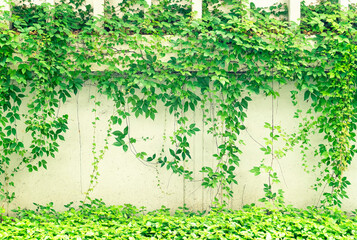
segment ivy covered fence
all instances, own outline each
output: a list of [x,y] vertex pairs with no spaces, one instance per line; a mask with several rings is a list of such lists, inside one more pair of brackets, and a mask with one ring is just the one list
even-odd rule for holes
[[[1,158],[0,168],[2,197],[5,202],[12,202],[17,194],[14,179],[24,171],[37,172],[42,168],[46,169],[49,161],[56,161],[56,155],[68,132],[68,114],[59,114],[60,105],[76,98],[86,82],[95,85],[97,93],[110,98],[115,109],[108,122],[103,147],[99,147],[96,128],[100,120],[99,111],[101,103],[93,93],[93,109],[92,170],[88,189],[83,190],[83,198],[88,200],[100,179],[100,165],[109,148],[118,147],[133,154],[138,161],[182,176],[183,181],[196,181],[206,188],[214,188],[213,205],[224,204],[235,194],[233,185],[241,183],[238,174],[241,166],[244,140],[240,137],[246,130],[247,111],[257,95],[266,95],[269,102],[279,98],[279,88],[292,84],[291,100],[297,107],[301,101],[309,106],[307,111],[297,108],[295,116],[300,122],[296,132],[288,132],[271,119],[267,119],[265,126],[269,134],[257,150],[267,156],[251,170],[252,175],[266,175],[266,182],[262,187],[263,197],[259,200],[280,206],[285,204],[284,192],[280,184],[279,171],[274,164],[296,149],[301,150],[302,166],[310,166],[312,162],[319,162],[313,168],[318,176],[313,187],[322,194],[320,204],[324,206],[342,206],[342,200],[348,197],[347,190],[351,182],[345,175],[355,155],[356,105],[355,54],[357,9],[351,5],[348,12],[335,2],[322,1],[320,5],[312,6],[301,3],[301,25],[288,21],[286,5],[273,6],[269,9],[247,6],[239,1],[203,1],[202,19],[194,18],[191,4],[181,5],[174,1],[162,1],[149,7],[146,1],[124,1],[116,7],[104,5],[104,15],[97,19],[94,8],[83,1],[63,1],[55,6],[48,4],[36,5],[27,4],[14,6],[11,13],[2,14],[2,22],[12,22],[13,28],[4,28],[1,32],[0,130]],[[160,111],[162,105],[174,123],[173,131],[165,133],[161,150],[157,152],[143,151],[137,147],[138,138],[131,134],[130,119],[145,118],[155,122]],[[209,135],[217,144],[210,158],[215,164],[193,169],[189,167],[191,162],[198,161],[192,153],[192,139],[199,134]],[[202,113],[203,127],[199,127],[189,116],[196,111]],[[323,140],[317,144],[310,139],[318,134]],[[24,125],[24,137],[19,137],[19,125]],[[93,65],[101,66],[102,71],[93,71]]]

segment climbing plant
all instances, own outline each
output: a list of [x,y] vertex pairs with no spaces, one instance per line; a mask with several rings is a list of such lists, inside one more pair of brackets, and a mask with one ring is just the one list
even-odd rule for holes
[[[8,202],[15,196],[10,193],[11,177],[25,166],[30,171],[37,171],[39,167],[47,168],[47,157],[54,157],[67,129],[68,116],[59,114],[60,105],[78,93],[85,82],[90,81],[96,85],[99,93],[105,95],[113,101],[116,110],[110,118],[105,146],[98,154],[94,137],[92,152],[94,156],[93,171],[87,197],[98,181],[100,161],[104,156],[111,135],[115,136],[114,146],[133,153],[137,159],[145,164],[159,166],[182,176],[186,179],[202,181],[202,186],[218,190],[213,201],[224,203],[233,196],[232,184],[240,184],[237,178],[244,141],[240,135],[246,128],[247,109],[254,96],[264,94],[272,99],[279,98],[279,88],[286,84],[293,84],[296,89],[292,91],[292,102],[306,101],[311,107],[305,114],[299,108],[295,116],[300,117],[301,123],[298,131],[289,135],[273,123],[265,125],[270,134],[261,150],[271,157],[271,161],[282,158],[296,146],[300,146],[304,165],[309,165],[307,150],[312,146],[309,133],[318,132],[323,139],[314,153],[322,173],[314,187],[322,187],[324,198],[320,201],[325,205],[342,205],[341,199],[347,197],[346,188],[350,183],[344,175],[356,151],[354,145],[356,124],[355,42],[356,32],[354,22],[357,15],[353,8],[346,12],[339,10],[339,6],[332,3],[325,13],[321,7],[310,7],[303,4],[303,17],[301,26],[279,19],[287,10],[282,6],[266,9],[249,8],[239,0],[225,1],[204,1],[204,18],[195,20],[189,4],[180,5],[177,1],[164,0],[149,8],[145,1],[124,1],[117,6],[105,5],[105,15],[99,19],[91,16],[91,8],[75,1],[62,2],[54,6],[46,4],[40,5],[17,6],[11,18],[14,29],[1,31],[1,80],[0,90],[1,124],[0,133],[2,150],[0,172],[4,179],[1,189]],[[162,104],[173,119],[173,132],[164,134],[168,142],[160,152],[143,152],[136,146],[137,138],[132,134],[130,123],[131,118],[144,118],[154,122]],[[216,164],[212,166],[201,166],[202,179],[197,179],[187,163],[195,160],[191,153],[192,139],[197,133],[210,135],[216,143],[215,153],[211,157]],[[262,200],[283,203],[283,190],[273,191],[272,185],[279,182],[276,171],[264,161],[251,171],[257,175],[264,169],[268,174],[270,180],[264,186],[265,196]],[[25,132],[31,140],[30,144],[17,135],[20,120],[25,124]],[[194,112],[202,112],[203,126],[202,130],[189,116]],[[274,143],[280,139],[285,143],[282,149],[274,148]],[[90,68],[95,64],[105,70],[95,72]],[[99,118],[95,115],[94,129]],[[4,14],[2,21],[11,16]],[[35,12],[37,17],[30,17]]]
[[[68,116],[59,114],[60,104],[65,102],[73,93],[77,93],[84,81],[79,75],[83,76],[82,72],[90,69],[78,59],[85,58],[82,52],[77,52],[74,44],[79,41],[72,34],[66,23],[59,18],[51,22],[39,21],[29,26],[24,24],[23,20],[15,15],[13,23],[16,30],[1,30],[1,113],[2,119],[1,134],[1,173],[4,180],[1,184],[2,198],[10,202],[14,197],[14,193],[9,187],[14,186],[13,178],[16,173],[24,168],[31,172],[36,171],[40,168],[47,168],[47,161],[49,157],[53,158],[58,150],[59,142],[64,140],[64,134],[68,129],[67,124]],[[38,14],[39,19],[48,19],[51,12],[55,16],[57,12],[62,12],[61,7],[53,8],[48,5],[41,5],[41,10]],[[18,136],[20,122],[25,135]]]
[[[345,13],[340,11],[336,13],[327,12],[330,15],[322,15],[320,18],[316,17],[316,25],[320,26],[319,33],[315,38],[316,42],[311,52],[309,52],[309,63],[311,67],[313,63],[319,62],[316,66],[307,68],[307,70],[299,73],[297,84],[299,90],[304,90],[304,101],[311,101],[311,108],[307,112],[316,114],[308,120],[311,127],[323,135],[323,142],[318,145],[318,149],[315,152],[315,157],[319,156],[320,158],[318,165],[321,169],[321,174],[317,180],[315,187],[328,186],[330,190],[323,193],[324,197],[322,202],[328,204],[341,206],[341,199],[347,197],[346,188],[350,183],[347,179],[344,174],[351,162],[356,151],[354,143],[355,139],[356,119],[355,101],[356,97],[356,73],[353,67],[355,63],[355,39],[356,33],[350,20],[351,12]],[[336,5],[332,5],[333,9],[336,9]]]

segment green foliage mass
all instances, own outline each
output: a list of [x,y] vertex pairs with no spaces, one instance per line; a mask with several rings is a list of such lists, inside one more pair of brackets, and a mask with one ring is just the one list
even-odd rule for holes
[[123,206],[107,206],[99,200],[93,200],[90,204],[81,205],[77,210],[68,205],[68,211],[56,212],[52,207],[52,203],[46,206],[36,205],[38,210],[16,210],[17,218],[4,217],[0,226],[0,239],[41,239],[45,238],[56,239],[180,239],[347,239],[355,239],[357,232],[357,220],[355,216],[348,216],[343,212],[334,210],[319,211],[312,208],[305,210],[301,210],[288,207],[279,210],[258,208],[253,206],[245,206],[241,211],[220,211],[214,210],[207,213],[195,213],[182,208],[174,212],[164,206],[160,209],[146,213],[145,208],[140,208],[127,204]]
[[[188,179],[201,181],[203,186],[214,188],[226,198],[233,197],[232,184],[239,183],[236,178],[244,142],[239,135],[244,131],[249,104],[255,95],[264,94],[273,98],[279,97],[279,87],[291,83],[297,88],[292,91],[292,103],[298,104],[299,94],[304,96],[304,100],[311,108],[305,113],[298,109],[295,116],[302,118],[298,133],[289,135],[273,124],[265,124],[271,133],[261,150],[267,155],[271,155],[271,160],[285,157],[286,152],[298,146],[302,149],[304,164],[308,164],[306,151],[311,147],[310,136],[318,132],[324,139],[315,152],[321,172],[316,185],[316,189],[325,185],[323,204],[341,206],[343,198],[347,197],[346,188],[350,183],[344,175],[355,154],[356,106],[356,22],[357,13],[353,7],[347,12],[340,11],[339,6],[331,3],[315,7],[303,6],[302,26],[282,20],[267,10],[252,8],[248,9],[239,1],[206,1],[203,19],[194,19],[189,5],[178,6],[177,1],[164,0],[148,9],[145,1],[124,1],[116,7],[105,5],[105,15],[98,19],[92,16],[91,7],[82,5],[83,1],[63,1],[55,6],[45,4],[14,7],[14,15],[4,14],[0,20],[11,20],[14,28],[2,30],[0,34],[0,144],[2,148],[0,155],[0,174],[5,178],[1,185],[2,196],[9,202],[15,197],[10,188],[14,185],[12,180],[15,174],[24,168],[33,171],[47,167],[47,159],[54,156],[67,129],[68,115],[58,115],[58,106],[76,95],[85,82],[94,82],[99,92],[112,100],[115,106],[109,129],[113,128],[114,145],[124,150],[133,152],[138,160],[163,167]],[[130,118],[145,118],[154,120],[157,115],[159,104],[163,104],[174,118],[175,130],[166,136],[170,143],[160,153],[135,151],[136,140],[130,133]],[[193,172],[185,166],[188,161],[193,161],[190,149],[193,136],[203,131],[216,139],[215,166],[204,166],[199,170],[205,176],[201,179],[193,179]],[[269,174],[269,182],[264,185],[265,201],[283,202],[282,191],[273,188],[273,184],[279,182],[277,175],[268,164],[264,163],[251,171],[258,176],[263,169]],[[96,184],[98,176],[98,165],[103,156],[103,152],[94,158],[91,186]],[[204,129],[199,129],[188,115],[193,112],[199,112],[203,114]],[[25,134],[31,139],[30,143],[17,138],[17,125],[19,121],[25,124]],[[274,149],[274,144],[279,138],[285,142],[284,149]],[[100,66],[104,71],[92,72],[92,65]],[[22,103],[28,95],[30,100],[26,107]],[[221,6],[228,6],[228,11],[222,11]],[[91,152],[96,153],[96,144]],[[14,161],[13,154],[19,157]]]

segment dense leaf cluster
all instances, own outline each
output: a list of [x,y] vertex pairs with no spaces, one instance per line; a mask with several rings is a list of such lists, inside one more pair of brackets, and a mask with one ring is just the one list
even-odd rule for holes
[[36,211],[28,210],[16,210],[17,218],[4,217],[0,226],[0,239],[40,239],[44,238],[63,239],[113,239],[117,238],[124,239],[354,239],[357,233],[357,219],[339,211],[320,211],[312,209],[302,210],[289,207],[278,210],[246,206],[240,211],[223,211],[214,210],[208,213],[195,213],[182,208],[174,212],[164,206],[160,209],[146,213],[145,208],[138,208],[129,204],[122,206],[107,206],[99,200],[95,200],[88,204],[82,205],[76,210],[69,205],[67,211],[57,212],[52,208],[52,204],[45,206],[37,205]]

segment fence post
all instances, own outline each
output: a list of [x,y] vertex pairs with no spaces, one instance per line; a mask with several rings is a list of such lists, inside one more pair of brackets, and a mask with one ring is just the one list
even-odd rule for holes
[[[91,5],[93,9],[93,17],[95,17],[99,18],[100,16],[104,16],[104,4],[105,0],[87,0],[87,4]],[[97,22],[96,25],[97,27],[101,27],[104,25],[100,22]]]
[[349,4],[350,4],[348,0],[339,0],[339,4],[341,5],[342,9],[347,10],[348,10]]
[[8,1],[2,0],[0,0],[0,7],[1,11],[10,11],[10,5],[6,2]]
[[288,7],[288,20],[291,21],[296,22],[298,25],[300,22],[300,20],[297,20],[301,18],[300,0],[289,0]]
[[192,12],[196,12],[195,16],[193,17],[197,19],[203,18],[202,17],[202,0],[192,0]]
[[[4,0],[0,0],[0,14],[3,14],[3,11],[10,11],[11,9],[10,10],[10,5]],[[0,22],[1,26],[2,24],[4,24],[4,28],[6,28],[6,25],[8,29],[9,28],[11,27],[11,23],[9,22],[2,22],[1,24]],[[0,25],[0,29],[1,27]]]
[[92,0],[91,3],[91,4],[93,8],[93,16],[96,17],[103,16],[104,14],[104,2],[106,1],[102,0]]

